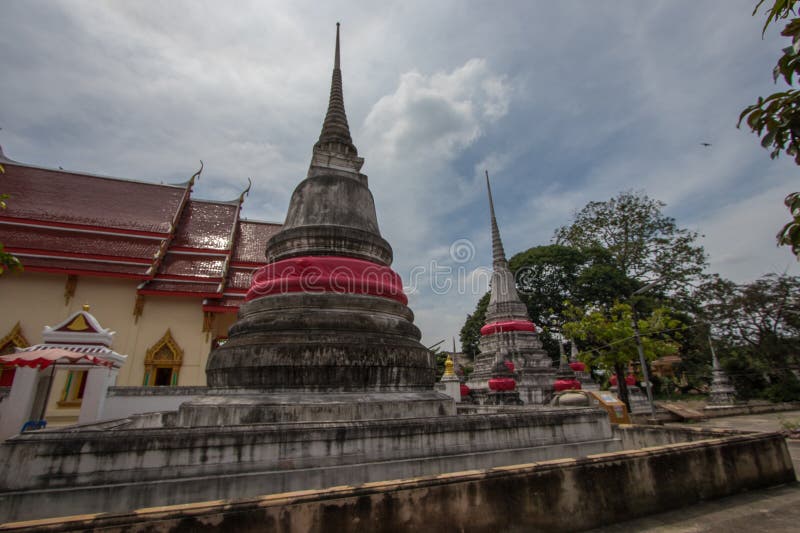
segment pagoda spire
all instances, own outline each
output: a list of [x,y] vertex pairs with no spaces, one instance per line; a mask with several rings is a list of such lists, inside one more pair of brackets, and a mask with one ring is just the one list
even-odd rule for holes
[[490,300],[487,310],[487,324],[500,320],[529,320],[525,304],[521,301],[517,292],[514,274],[510,270],[505,254],[496,218],[488,170],[485,172],[490,211],[493,258],[493,271],[491,281],[491,291]]
[[352,153],[357,155],[357,150],[353,144],[346,115],[344,104],[342,82],[342,75],[340,65],[340,25],[337,21],[334,63],[328,108],[323,124],[318,144],[329,143],[337,143],[343,145],[346,154],[348,148]]
[[490,211],[492,239],[493,261],[493,265],[502,264],[507,264],[504,250],[496,218],[488,170],[485,171]]
[[323,123],[319,139],[314,147],[309,177],[319,174],[321,170],[328,171],[332,169],[358,175],[360,179],[366,179],[359,174],[360,169],[363,164],[363,159],[359,157],[351,136],[344,106],[340,52],[340,25],[337,21],[334,62],[328,108]]

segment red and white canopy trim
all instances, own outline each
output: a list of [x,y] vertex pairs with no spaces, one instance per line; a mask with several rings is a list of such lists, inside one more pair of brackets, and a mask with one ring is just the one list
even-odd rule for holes
[[49,348],[26,352],[20,352],[4,356],[0,356],[0,360],[3,364],[11,366],[19,366],[44,369],[54,364],[78,364],[99,365],[111,367],[114,366],[114,362],[90,354],[71,351],[61,348]]
[[22,349],[17,349],[17,353],[0,356],[0,362],[6,365],[15,366],[21,366],[44,369],[53,364],[75,364],[91,366],[106,366],[112,368],[120,368],[125,361],[127,357],[117,353],[105,346],[91,345],[70,345],[41,344]]

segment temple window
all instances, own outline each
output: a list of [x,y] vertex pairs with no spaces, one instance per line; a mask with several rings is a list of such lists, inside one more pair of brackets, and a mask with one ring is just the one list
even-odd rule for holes
[[[16,348],[24,348],[30,345],[22,333],[20,323],[18,322],[0,341],[0,355],[6,355],[14,353]],[[13,367],[4,367],[0,366],[0,387],[9,387],[12,385],[16,369]]]
[[178,345],[173,338],[169,328],[162,338],[147,350],[145,361],[145,371],[143,383],[144,386],[176,386],[178,383],[179,372],[182,365],[183,351]]
[[88,375],[88,371],[84,370],[78,370],[74,371],[69,371],[66,380],[58,405],[64,407],[76,407],[81,405]]

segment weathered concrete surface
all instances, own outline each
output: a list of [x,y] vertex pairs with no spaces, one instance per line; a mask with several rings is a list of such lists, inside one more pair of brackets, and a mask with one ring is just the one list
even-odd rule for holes
[[392,250],[389,244],[380,237],[373,197],[367,185],[348,177],[329,174],[306,179],[298,185],[292,196],[283,229],[268,242],[267,258],[269,262],[301,255],[328,255],[341,253],[386,265],[391,264]]
[[[794,402],[790,403],[770,404],[743,405],[723,406],[715,406],[709,407],[703,410],[703,414],[705,418],[713,418],[728,417],[744,415],[755,415],[757,414],[800,410],[800,402]],[[796,414],[800,417],[800,412]]]
[[742,533],[765,532],[785,532],[796,531],[800,522],[800,484],[794,483],[735,495],[711,501],[704,502],[684,508],[590,530],[590,533]]
[[244,424],[299,422],[323,422],[413,418],[425,417],[434,414],[441,416],[453,416],[456,411],[453,398],[437,391],[428,392],[380,393],[272,393],[253,395],[229,395],[197,398],[181,405],[175,418],[175,425],[182,427],[225,426]]
[[269,493],[393,479],[620,450],[620,440],[614,437],[605,411],[585,408],[542,410],[514,413],[449,416],[409,419],[350,422],[265,424],[248,426],[176,428],[155,428],[151,426],[174,415],[157,413],[99,425],[41,431],[12,438],[0,446],[0,520],[63,515],[78,512],[124,511],[139,507],[206,500],[240,498]]
[[[759,414],[720,418],[716,418],[712,420],[705,420],[696,424],[692,424],[691,427],[712,428],[719,430],[731,429],[729,430],[769,432],[784,430],[783,422],[800,423],[800,410],[793,411],[763,412]],[[800,440],[787,440],[787,445],[796,471],[800,476]],[[670,425],[670,429],[676,426]],[[793,404],[797,408],[798,404]],[[784,406],[792,404],[783,404]]]
[[113,420],[125,418],[135,414],[151,412],[177,410],[182,403],[208,394],[209,388],[200,386],[187,386],[173,387],[163,386],[135,387],[109,387],[101,420]]
[[794,475],[782,437],[777,434],[734,436],[599,455],[578,459],[567,459],[395,481],[273,495],[233,502],[221,501],[140,510],[129,514],[81,516],[67,519],[3,525],[6,530],[33,530],[60,531],[101,528],[105,531],[340,531],[477,531],[578,531],[730,494],[792,482]]

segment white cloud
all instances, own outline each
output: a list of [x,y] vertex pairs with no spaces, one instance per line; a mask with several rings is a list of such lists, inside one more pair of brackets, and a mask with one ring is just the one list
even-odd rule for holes
[[729,204],[697,222],[697,226],[705,233],[704,241],[711,258],[711,271],[741,283],[754,280],[767,273],[773,272],[800,275],[800,266],[788,247],[776,247],[775,233],[789,220],[789,213],[783,206],[782,201],[788,191],[787,186],[783,185],[766,190],[756,195]]
[[457,156],[459,152],[470,146],[482,133],[483,122],[496,120],[507,114],[509,102],[509,88],[502,77],[492,74],[484,59],[470,59],[462,66],[448,73],[440,72],[427,76],[414,71],[402,75],[397,88],[392,94],[385,95],[371,109],[365,120],[363,134],[372,150],[372,157],[388,162],[403,162],[422,158],[448,161]]

